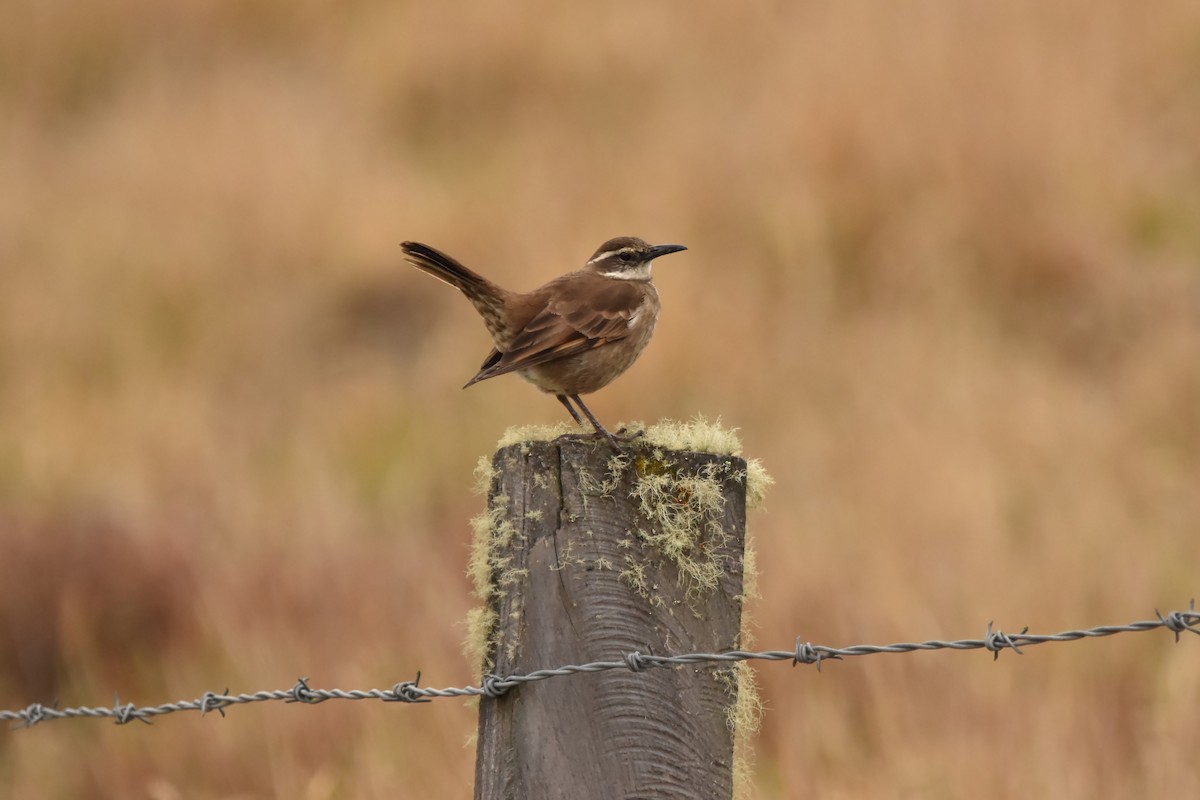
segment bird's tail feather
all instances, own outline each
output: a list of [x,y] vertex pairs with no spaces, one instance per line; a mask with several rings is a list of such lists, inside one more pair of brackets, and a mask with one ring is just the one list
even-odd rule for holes
[[413,266],[458,289],[471,301],[481,315],[494,341],[507,341],[505,302],[510,296],[509,292],[469,269],[453,258],[429,246],[415,242],[403,242],[401,246],[406,258]]
[[412,265],[470,295],[472,290],[489,289],[493,285],[486,279],[469,269],[453,258],[429,246],[415,242],[403,242],[401,246],[406,258]]

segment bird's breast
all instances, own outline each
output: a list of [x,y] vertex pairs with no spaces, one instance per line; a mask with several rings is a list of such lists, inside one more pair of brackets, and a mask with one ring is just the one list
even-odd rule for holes
[[602,388],[627,370],[643,352],[653,334],[659,310],[658,296],[651,285],[635,312],[629,315],[626,326],[626,335],[608,340],[587,351],[544,363],[521,372],[522,376],[544,391],[560,394],[587,394]]

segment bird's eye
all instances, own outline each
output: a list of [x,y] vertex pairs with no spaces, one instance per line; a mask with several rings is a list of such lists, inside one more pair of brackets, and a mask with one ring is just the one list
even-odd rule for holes
[[633,260],[633,253],[626,251],[620,253],[618,257],[621,261],[625,262],[629,262]]

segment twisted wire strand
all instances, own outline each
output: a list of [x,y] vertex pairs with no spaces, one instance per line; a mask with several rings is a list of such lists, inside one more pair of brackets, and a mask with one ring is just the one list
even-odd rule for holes
[[1109,625],[1045,635],[1029,634],[1027,628],[1013,635],[995,629],[990,621],[983,638],[948,641],[938,640],[836,648],[805,642],[798,636],[793,650],[704,652],[659,656],[630,651],[619,659],[542,669],[522,674],[486,675],[479,686],[436,688],[420,687],[420,672],[414,680],[397,682],[391,689],[348,690],[311,688],[307,678],[301,678],[289,689],[237,694],[206,692],[196,699],[139,707],[132,703],[122,704],[117,696],[112,707],[78,707],[61,709],[36,703],[18,711],[0,710],[0,721],[14,721],[17,728],[27,728],[49,720],[76,718],[109,718],[122,725],[136,721],[149,724],[154,717],[182,711],[217,712],[224,718],[226,708],[235,705],[272,701],[313,705],[330,700],[376,700],[384,702],[427,703],[437,698],[481,696],[495,698],[520,685],[559,677],[621,669],[639,672],[647,669],[706,663],[730,663],[755,660],[778,661],[815,665],[819,672],[822,661],[888,653],[896,654],[938,650],[989,650],[996,660],[1002,650],[1010,649],[1021,655],[1021,647],[1054,642],[1068,642],[1164,628],[1174,633],[1176,643],[1184,631],[1200,635],[1200,616],[1193,599],[1186,610],[1162,614],[1155,610],[1156,619],[1121,625]]

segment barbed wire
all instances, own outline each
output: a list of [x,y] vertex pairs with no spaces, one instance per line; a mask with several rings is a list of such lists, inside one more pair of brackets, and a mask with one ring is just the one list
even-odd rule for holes
[[1005,648],[1022,655],[1021,647],[1054,642],[1065,642],[1164,628],[1173,632],[1177,643],[1184,631],[1200,635],[1200,615],[1192,599],[1187,611],[1173,611],[1165,615],[1155,611],[1156,619],[1127,624],[1066,631],[1048,635],[1028,634],[1028,627],[1014,635],[995,630],[989,621],[984,638],[949,641],[937,640],[839,648],[811,644],[798,637],[793,650],[704,652],[662,656],[631,652],[617,660],[592,662],[505,676],[486,675],[480,686],[439,688],[419,687],[420,672],[414,680],[398,682],[391,689],[350,690],[311,688],[303,677],[290,689],[237,694],[206,692],[197,699],[144,707],[121,703],[117,696],[112,707],[81,707],[60,709],[35,703],[19,711],[0,710],[0,720],[16,721],[15,727],[29,727],[49,720],[69,718],[111,718],[121,725],[136,721],[148,724],[153,717],[182,711],[217,712],[223,717],[228,706],[269,701],[314,705],[329,700],[378,700],[383,702],[426,703],[436,698],[485,696],[493,699],[522,684],[577,674],[626,669],[636,672],[652,668],[707,663],[727,663],[756,660],[779,661],[815,665],[819,671],[823,661],[858,656],[940,650],[989,650],[995,660]]

